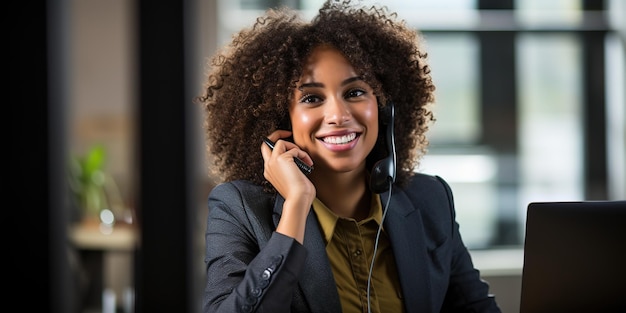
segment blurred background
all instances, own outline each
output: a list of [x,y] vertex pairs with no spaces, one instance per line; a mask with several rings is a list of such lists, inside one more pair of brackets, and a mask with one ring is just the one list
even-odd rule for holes
[[[27,152],[17,158],[26,163],[9,192],[27,189],[24,199],[38,198],[42,208],[24,233],[32,238],[19,243],[26,256],[34,256],[31,247],[47,240],[47,262],[35,273],[27,268],[24,273],[37,278],[47,312],[200,312],[204,277],[204,232],[207,195],[217,181],[208,174],[202,126],[202,110],[192,99],[200,94],[209,56],[238,30],[249,25],[267,8],[284,4],[301,10],[305,17],[312,17],[323,0],[199,0],[175,1],[123,0],[50,0],[17,12],[24,19],[38,22],[20,29],[19,43],[31,58],[20,63],[21,93],[30,100],[21,113],[36,119],[18,127],[16,134],[30,134],[27,141],[18,136],[16,148]],[[625,52],[626,40],[626,1],[616,0],[388,0],[380,1],[424,34],[437,90],[436,121],[430,132],[431,149],[417,171],[440,175],[452,185],[461,232],[481,273],[489,283],[504,312],[519,312],[526,205],[533,201],[626,200]],[[20,210],[20,217],[34,210],[30,203]],[[15,256],[11,260],[18,264],[24,261]],[[24,278],[24,287],[33,288]]]

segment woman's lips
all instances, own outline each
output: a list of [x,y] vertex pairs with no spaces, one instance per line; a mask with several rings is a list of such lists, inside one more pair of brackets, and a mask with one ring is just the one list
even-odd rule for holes
[[328,149],[335,152],[340,152],[348,150],[353,149],[358,142],[358,138],[361,136],[356,133],[350,133],[345,135],[335,136],[328,136],[319,138],[320,142]]
[[322,141],[326,143],[333,144],[344,144],[348,143],[356,138],[357,134],[355,133],[349,133],[349,134],[338,136],[327,136],[322,138]]

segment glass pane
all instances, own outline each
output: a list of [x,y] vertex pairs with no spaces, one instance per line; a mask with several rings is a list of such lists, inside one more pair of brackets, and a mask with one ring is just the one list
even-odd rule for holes
[[519,203],[521,223],[525,223],[525,211],[527,203],[533,201],[549,201],[584,200],[583,179],[583,128],[581,116],[582,107],[581,66],[581,47],[576,35],[561,34],[541,35],[526,34],[520,36],[518,43],[519,103],[519,126],[520,192]]
[[607,3],[607,16],[609,20],[610,28],[617,30],[622,34],[622,36],[626,35],[626,1],[620,0],[607,0],[606,5]]
[[605,80],[607,84],[607,108],[606,112],[607,130],[607,155],[609,186],[609,199],[626,199],[626,94],[624,87],[626,84],[626,65],[625,61],[626,53],[624,45],[624,41],[619,38],[617,34],[611,34],[607,36],[606,45],[606,76]]
[[[471,10],[476,7],[475,0],[427,0],[417,1],[395,0],[386,0],[384,1],[364,1],[364,3],[377,4],[381,3],[387,6],[392,10],[405,12],[404,11],[413,9],[428,10]],[[300,1],[302,9],[318,9],[325,0],[302,0]]]
[[476,8],[476,0],[437,0],[415,1],[393,0],[387,0],[383,3],[390,8],[390,10],[400,13],[400,17],[416,28],[424,30],[429,29],[455,29],[471,27],[480,22],[480,17]]
[[529,26],[534,25],[541,25],[545,27],[552,25],[577,25],[583,21],[583,17],[582,4],[580,0],[517,0],[515,3],[515,13],[516,17],[521,24]]
[[471,248],[482,248],[487,247],[494,232],[496,213],[496,160],[489,150],[476,146],[481,132],[479,93],[480,70],[479,65],[479,47],[476,38],[469,34],[453,34],[427,33],[427,51],[429,55],[433,78],[436,88],[436,103],[433,109],[437,119],[428,134],[431,144],[429,152],[422,161],[418,171],[441,176],[450,184],[454,194],[458,221],[462,225],[461,232],[466,245]]
[[138,224],[134,221],[135,177],[134,164],[134,133],[136,86],[133,59],[135,38],[132,3],[128,1],[70,1],[71,11],[68,32],[68,79],[69,93],[67,117],[68,124],[69,171],[68,180],[71,192],[70,203],[74,216],[68,236],[76,257],[72,266],[81,279],[76,294],[80,301],[80,312],[111,312],[124,309],[132,310],[134,305],[134,254]]
[[426,173],[440,176],[448,182],[453,192],[457,216],[457,220],[461,226],[460,232],[467,247],[471,249],[477,249],[488,248],[494,235],[497,218],[497,189],[496,178],[497,164],[495,156],[487,150],[475,148],[452,151],[444,151],[432,149],[424,158],[421,163],[418,172]]
[[437,121],[430,130],[429,136],[433,146],[443,145],[454,143],[470,144],[476,142],[480,133],[480,115],[478,97],[480,75],[478,57],[479,50],[478,43],[473,35],[463,34],[437,34],[429,33],[426,40],[433,80],[436,86],[436,104],[433,109],[436,115]]
[[395,0],[387,0],[383,3],[394,10],[402,11],[411,9],[430,10],[471,10],[475,9],[476,5],[476,0],[427,0],[417,1]]

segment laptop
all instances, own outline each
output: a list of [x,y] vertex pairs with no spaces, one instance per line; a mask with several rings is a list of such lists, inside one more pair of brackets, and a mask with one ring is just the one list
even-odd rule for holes
[[528,205],[527,210],[520,306],[520,313],[563,312],[626,312],[626,201],[582,201],[580,202],[533,202]]

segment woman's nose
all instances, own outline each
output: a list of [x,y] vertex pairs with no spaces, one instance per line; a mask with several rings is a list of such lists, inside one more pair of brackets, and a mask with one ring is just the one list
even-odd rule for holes
[[327,105],[326,118],[328,123],[331,124],[341,125],[345,123],[351,119],[351,113],[349,105],[344,101],[340,99],[332,98],[327,101]]

